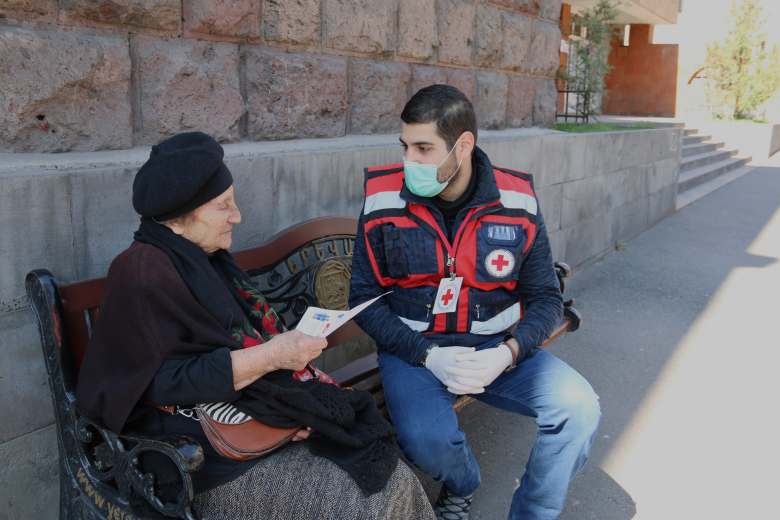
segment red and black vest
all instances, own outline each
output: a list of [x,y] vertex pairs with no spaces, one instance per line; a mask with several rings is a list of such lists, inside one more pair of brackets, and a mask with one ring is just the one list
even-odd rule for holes
[[[536,218],[538,207],[531,175],[497,167],[486,173],[493,176],[499,197],[468,209],[465,217],[461,219],[452,244],[429,205],[413,202],[414,196],[402,196],[404,173],[402,164],[369,167],[365,171],[365,197],[363,220],[367,254],[376,280],[381,286],[394,290],[387,298],[390,308],[409,327],[419,332],[433,334],[473,334],[489,336],[505,332],[522,318],[522,307],[517,290],[519,268],[534,242],[537,230]],[[447,276],[463,276],[456,312],[434,315],[432,311],[440,280]]]

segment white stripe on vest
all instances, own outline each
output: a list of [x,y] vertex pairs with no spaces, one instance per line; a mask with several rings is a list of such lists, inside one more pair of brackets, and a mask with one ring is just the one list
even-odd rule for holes
[[470,330],[471,334],[490,335],[497,334],[506,331],[520,319],[520,303],[518,302],[504,310],[489,320],[483,321],[472,321]]
[[422,332],[427,330],[429,326],[428,322],[417,321],[409,319],[399,316],[399,319],[411,329],[418,332]]
[[533,196],[519,192],[507,190],[499,190],[500,194],[501,203],[505,208],[518,209],[522,209],[531,214],[536,215],[538,210],[536,200]]
[[407,202],[400,197],[400,192],[392,191],[383,191],[367,197],[366,196],[364,208],[364,215],[367,215],[375,211],[386,209],[397,209],[404,208]]

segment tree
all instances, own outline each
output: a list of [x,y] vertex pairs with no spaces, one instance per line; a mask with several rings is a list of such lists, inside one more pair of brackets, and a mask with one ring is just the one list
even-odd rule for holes
[[596,5],[573,16],[574,27],[579,28],[580,36],[573,36],[570,46],[570,60],[568,72],[563,73],[559,76],[568,83],[567,89],[581,93],[578,110],[587,116],[600,112],[600,108],[597,104],[601,100],[605,90],[605,84],[604,80],[611,67],[608,63],[611,46],[610,42],[612,37],[614,21],[617,15],[617,6],[619,2],[611,0],[600,0]]
[[739,5],[733,0],[731,8],[732,27],[723,41],[710,44],[707,49],[706,63],[708,83],[707,94],[715,116],[737,119],[751,118],[758,107],[774,95],[780,88],[780,49],[774,44],[771,49],[767,49],[765,34],[761,32],[763,21],[762,7],[759,0],[743,0]]

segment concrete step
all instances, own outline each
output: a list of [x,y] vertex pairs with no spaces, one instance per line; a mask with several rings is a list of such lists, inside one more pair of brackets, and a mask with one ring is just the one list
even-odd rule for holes
[[685,191],[678,193],[676,204],[676,210],[679,210],[701,198],[711,193],[721,187],[733,181],[754,170],[754,167],[748,166],[742,166],[735,169],[731,170]]
[[656,128],[684,128],[685,123],[681,122],[662,122],[651,120],[644,121],[645,122],[653,124]]
[[709,141],[712,137],[711,135],[692,135],[683,137],[682,142],[683,146],[687,146],[687,145],[700,143],[705,141]]
[[604,114],[592,116],[593,121],[596,122],[613,123],[621,125],[632,125],[638,123],[644,123],[651,124],[657,128],[684,128],[686,122],[671,120],[668,118],[663,118],[631,116],[611,115]]
[[688,136],[697,134],[699,130],[690,128],[684,128],[683,133],[684,136]]
[[682,194],[687,191],[736,169],[743,167],[751,159],[743,157],[730,157],[721,161],[704,165],[696,168],[680,172],[678,180],[678,194]]
[[691,170],[708,164],[712,164],[727,159],[737,153],[733,150],[716,150],[681,158],[680,170],[681,172]]
[[682,157],[688,157],[705,153],[717,150],[723,147],[725,143],[719,142],[699,142],[701,143],[689,144],[683,144],[682,149]]

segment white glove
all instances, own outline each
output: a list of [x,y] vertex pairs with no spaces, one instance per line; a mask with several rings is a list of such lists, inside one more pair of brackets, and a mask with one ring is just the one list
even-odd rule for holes
[[473,354],[475,349],[471,347],[449,346],[451,347],[435,347],[430,350],[425,361],[425,367],[432,372],[437,379],[447,386],[449,391],[459,395],[467,393],[478,393],[484,389],[470,386],[455,382],[447,374],[448,369],[456,366],[456,356],[463,355]]
[[513,357],[511,350],[507,345],[502,343],[495,347],[468,353],[462,353],[455,356],[455,364],[448,365],[445,370],[447,378],[451,385],[457,385],[457,387],[480,388],[484,391],[484,387],[490,384],[511,365]]

